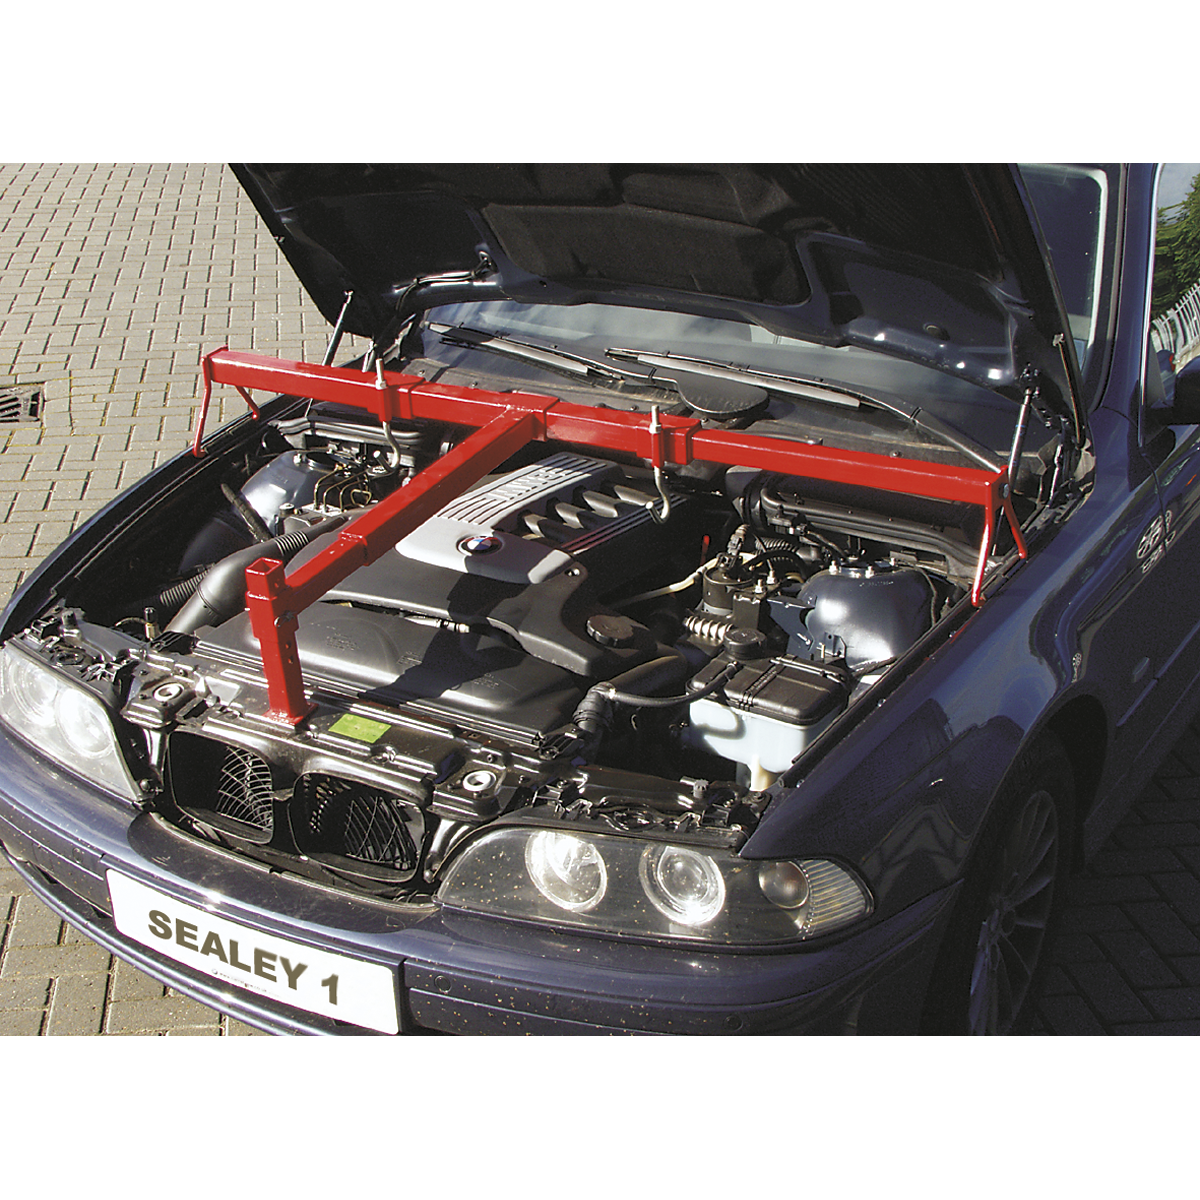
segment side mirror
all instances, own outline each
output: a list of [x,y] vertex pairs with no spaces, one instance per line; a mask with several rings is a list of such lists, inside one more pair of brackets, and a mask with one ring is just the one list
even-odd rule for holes
[[1169,407],[1168,423],[1183,425],[1200,424],[1200,360],[1192,362],[1176,374],[1173,400]]
[[1160,425],[1191,425],[1200,424],[1200,358],[1190,363],[1174,376],[1172,393],[1169,398],[1160,398],[1150,404],[1150,413]]

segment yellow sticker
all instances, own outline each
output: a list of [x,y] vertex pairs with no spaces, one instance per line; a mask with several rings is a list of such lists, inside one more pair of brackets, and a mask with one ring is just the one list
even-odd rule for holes
[[374,743],[385,733],[389,730],[390,726],[380,722],[346,713],[336,721],[330,728],[331,732],[356,740],[368,743]]

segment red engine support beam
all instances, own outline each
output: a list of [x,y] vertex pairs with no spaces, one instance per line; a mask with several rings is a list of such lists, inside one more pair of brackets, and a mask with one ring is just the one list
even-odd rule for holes
[[972,592],[973,603],[981,604],[983,579],[1000,512],[1008,520],[1021,558],[1028,553],[1008,495],[1006,469],[994,472],[788,442],[736,431],[706,430],[694,419],[661,414],[655,422],[643,414],[564,403],[552,397],[431,384],[416,376],[385,372],[377,376],[346,369],[272,359],[220,349],[203,360],[204,396],[192,449],[199,456],[213,383],[234,385],[258,417],[249,388],[360,407],[384,421],[430,419],[477,429],[452,450],[340,531],[334,543],[287,576],[280,562],[263,557],[247,569],[247,605],[252,628],[260,645],[273,719],[296,725],[313,710],[305,697],[296,639],[297,615],[359,568],[374,561],[438,510],[530,442],[548,440],[630,453],[661,467],[699,461],[743,466],[915,496],[975,504],[985,511],[985,526]]

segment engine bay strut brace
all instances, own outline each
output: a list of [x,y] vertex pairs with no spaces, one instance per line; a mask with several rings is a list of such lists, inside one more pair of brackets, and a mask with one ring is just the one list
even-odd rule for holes
[[372,413],[382,422],[432,420],[475,429],[449,452],[343,528],[330,546],[286,576],[281,562],[262,557],[246,569],[248,614],[261,651],[271,719],[296,726],[315,709],[305,698],[296,637],[298,614],[363,566],[376,561],[421,524],[530,442],[552,441],[629,453],[648,461],[657,471],[698,461],[751,468],[914,496],[977,505],[986,517],[970,598],[980,606],[985,571],[1002,511],[1022,559],[1028,552],[1010,500],[1006,467],[994,472],[796,443],[734,431],[705,429],[698,419],[668,414],[646,414],[565,403],[551,397],[429,383],[420,377],[392,372],[366,372],[269,358],[222,348],[203,357],[204,392],[191,452],[200,457],[213,383],[235,386],[257,419],[260,412],[248,394],[251,388],[350,406]]

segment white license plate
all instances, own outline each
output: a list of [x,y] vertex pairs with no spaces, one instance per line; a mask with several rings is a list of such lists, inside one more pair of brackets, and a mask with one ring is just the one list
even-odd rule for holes
[[123,934],[209,976],[303,1010],[391,1034],[399,1033],[394,970],[387,967],[320,950],[245,927],[190,905],[179,902],[111,870],[107,874],[115,924]]

